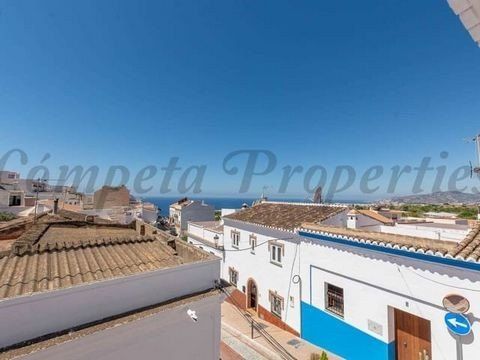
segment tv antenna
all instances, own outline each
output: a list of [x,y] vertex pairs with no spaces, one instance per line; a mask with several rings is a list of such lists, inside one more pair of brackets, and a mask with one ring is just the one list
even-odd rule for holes
[[477,154],[476,162],[475,166],[473,166],[470,160],[470,175],[472,178],[474,173],[475,174],[480,175],[480,134],[478,134],[471,140],[475,143],[476,147],[476,156]]

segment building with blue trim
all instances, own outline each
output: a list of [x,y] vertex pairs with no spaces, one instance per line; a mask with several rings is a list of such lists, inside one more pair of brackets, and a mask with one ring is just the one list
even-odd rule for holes
[[[480,344],[475,335],[479,333],[480,304],[476,300],[480,294],[480,228],[477,224],[473,229],[429,224],[399,225],[371,210],[353,211],[344,206],[313,204],[263,202],[252,207],[224,217],[223,232],[223,278],[236,287],[229,301],[242,308],[256,311],[260,317],[330,352],[347,359],[387,359],[410,360],[455,359],[462,354],[464,359],[476,359],[480,351]],[[442,300],[452,293],[469,300],[471,306],[466,314],[472,324],[472,333],[459,339],[449,332],[444,322],[446,312]]]
[[[480,342],[474,338],[480,331],[478,320],[480,313],[480,305],[476,299],[480,293],[480,264],[477,259],[480,241],[479,227],[475,227],[463,242],[450,244],[440,241],[355,230],[308,224],[297,231],[301,238],[301,275],[303,284],[301,314],[301,336],[307,340],[347,359],[456,359],[463,354],[463,359],[476,359],[480,353]],[[470,308],[466,314],[472,324],[473,333],[459,339],[448,330],[444,322],[444,317],[447,312],[441,301],[452,292],[470,300]],[[328,329],[327,336],[324,329]]]

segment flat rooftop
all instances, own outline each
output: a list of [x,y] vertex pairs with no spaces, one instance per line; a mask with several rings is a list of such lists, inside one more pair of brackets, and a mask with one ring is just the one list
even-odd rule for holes
[[458,230],[465,231],[469,231],[470,229],[469,225],[465,224],[447,224],[443,223],[423,222],[419,222],[417,223],[398,223],[398,224],[403,226],[408,225],[417,227],[434,228],[441,229]]
[[189,223],[199,227],[213,231],[219,233],[223,234],[223,227],[224,227],[220,222],[216,221],[210,221],[196,222],[190,221]]

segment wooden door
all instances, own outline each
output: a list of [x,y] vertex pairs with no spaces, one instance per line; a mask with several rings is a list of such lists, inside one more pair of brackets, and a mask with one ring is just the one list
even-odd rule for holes
[[257,304],[257,290],[256,283],[252,280],[250,280],[249,283],[249,307],[251,308],[255,308],[256,310]]
[[431,353],[431,334],[430,321],[424,319],[400,310],[395,309],[395,329],[396,351],[396,360],[432,360]]

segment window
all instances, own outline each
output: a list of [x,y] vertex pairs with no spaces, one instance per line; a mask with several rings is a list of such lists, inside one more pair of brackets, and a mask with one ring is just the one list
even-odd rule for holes
[[270,291],[269,294],[271,306],[271,313],[279,317],[281,317],[283,306],[284,301],[282,297],[277,294],[276,292]]
[[229,268],[229,280],[232,285],[237,286],[238,278],[238,271],[232,268]]
[[271,263],[278,265],[281,265],[282,263],[283,249],[283,245],[276,243],[271,243],[270,246],[270,259]]
[[232,247],[238,248],[239,246],[240,237],[240,233],[237,231],[233,231],[233,230],[231,231]]
[[253,254],[255,253],[255,248],[257,245],[257,240],[256,236],[252,235],[250,235],[249,240],[249,241],[251,248],[250,252]]
[[333,285],[327,283],[325,284],[326,290],[326,310],[330,311],[330,312],[342,317],[344,316],[344,294],[343,289]]
[[20,206],[21,204],[21,197],[16,195],[11,195],[9,198],[9,206]]

